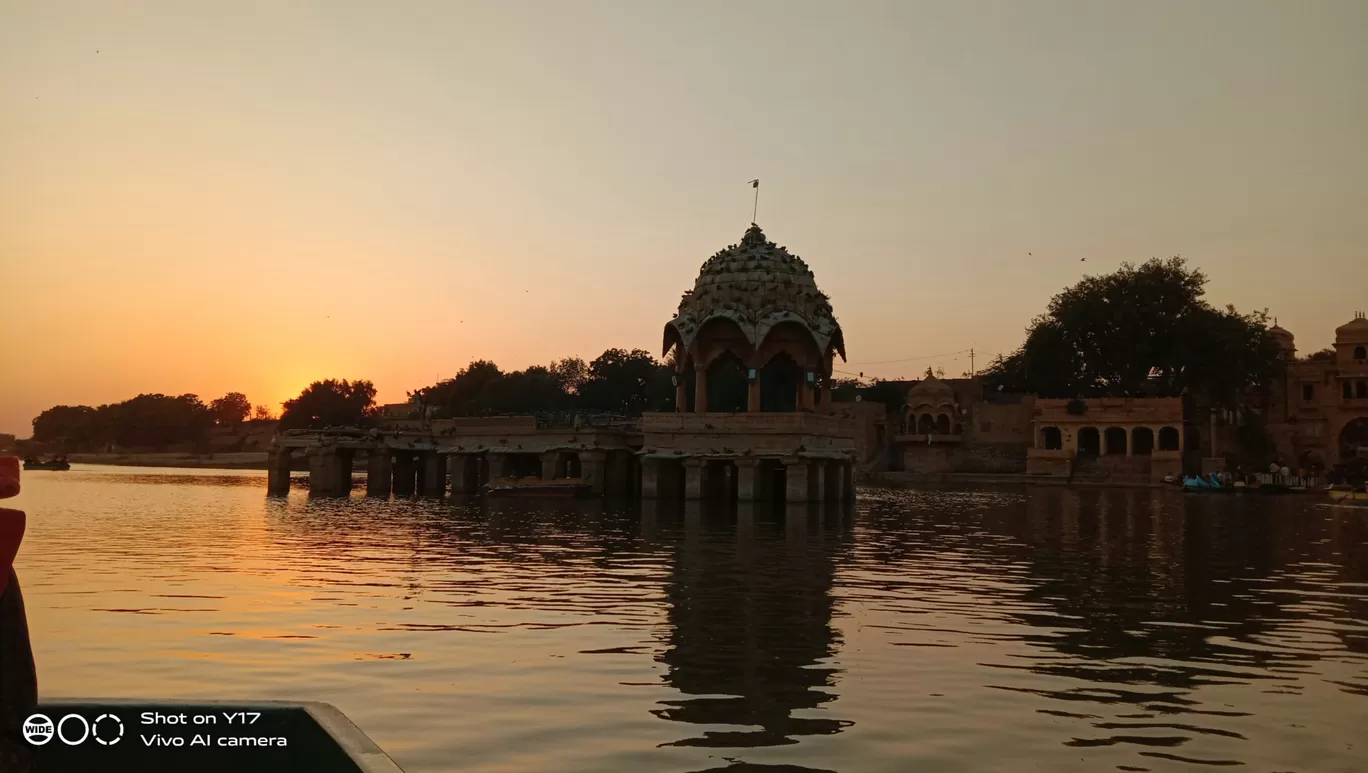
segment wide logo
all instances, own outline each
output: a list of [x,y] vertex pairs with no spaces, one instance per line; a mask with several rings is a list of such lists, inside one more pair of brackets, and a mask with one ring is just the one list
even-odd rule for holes
[[55,723],[45,714],[33,714],[24,721],[22,728],[23,737],[32,745],[39,746],[47,744],[55,737],[66,745],[75,746],[91,740],[106,746],[117,744],[123,738],[125,731],[123,721],[116,715],[107,713],[99,715],[92,723],[80,714],[70,713],[62,717]]

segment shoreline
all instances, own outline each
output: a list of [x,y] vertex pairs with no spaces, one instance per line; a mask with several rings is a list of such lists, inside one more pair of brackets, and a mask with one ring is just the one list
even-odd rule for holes
[[67,458],[71,463],[105,465],[112,466],[217,469],[242,469],[267,470],[267,452],[238,452],[214,454],[166,453],[87,453],[69,454]]

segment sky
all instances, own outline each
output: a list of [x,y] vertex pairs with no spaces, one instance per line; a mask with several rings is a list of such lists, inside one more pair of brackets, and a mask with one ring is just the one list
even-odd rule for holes
[[915,377],[930,365],[955,375],[1012,350],[1054,293],[1084,276],[1157,256],[1181,255],[1208,274],[1211,302],[1271,311],[1308,352],[1331,344],[1334,329],[1368,304],[1368,2],[1308,0],[897,2],[515,2],[179,2],[0,0],[0,431],[28,436],[32,417],[53,404],[103,404],[150,392],[216,397],[233,390],[275,408],[316,378],[372,379],[386,403],[484,357],[509,370],[620,346],[660,353],[663,326],[709,255],[738,241],[752,217],[751,179],[761,179],[757,219],[769,237],[808,261],[843,327],[850,362],[837,369],[870,377]]

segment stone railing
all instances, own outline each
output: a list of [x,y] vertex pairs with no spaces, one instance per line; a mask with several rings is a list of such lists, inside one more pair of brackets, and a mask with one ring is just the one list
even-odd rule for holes
[[641,421],[642,431],[648,434],[657,433],[757,434],[775,433],[790,434],[852,435],[854,430],[849,421],[839,416],[804,412],[785,413],[643,413]]
[[964,442],[964,434],[942,434],[933,433],[929,434],[899,434],[894,437],[894,442],[911,445],[916,444],[960,444]]

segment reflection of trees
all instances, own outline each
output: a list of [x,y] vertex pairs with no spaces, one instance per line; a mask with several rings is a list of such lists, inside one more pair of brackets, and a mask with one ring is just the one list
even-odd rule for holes
[[825,689],[834,685],[836,669],[823,664],[835,654],[839,639],[831,624],[833,605],[831,593],[836,556],[845,538],[838,525],[814,526],[805,514],[789,516],[787,524],[765,516],[743,516],[739,527],[721,513],[714,519],[692,511],[683,515],[675,564],[666,588],[669,628],[666,650],[658,659],[669,667],[666,679],[683,697],[665,702],[655,713],[664,719],[698,725],[732,727],[707,730],[672,745],[718,747],[753,747],[797,743],[796,736],[837,733],[849,723],[835,719],[794,716],[797,712],[817,708],[837,697]]

